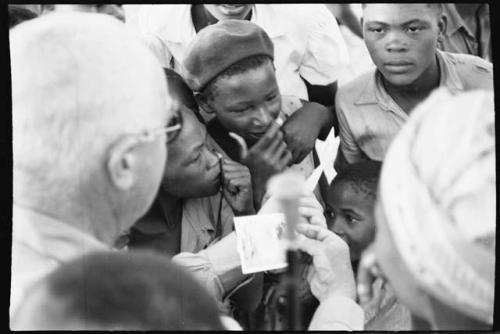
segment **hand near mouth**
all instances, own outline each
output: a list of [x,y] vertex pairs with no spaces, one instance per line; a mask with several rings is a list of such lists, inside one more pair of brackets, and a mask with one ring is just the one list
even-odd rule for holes
[[263,197],[265,193],[266,184],[269,178],[273,175],[283,171],[292,160],[292,156],[284,140],[283,135],[278,124],[273,121],[269,128],[265,133],[248,151],[241,159],[241,163],[248,167],[251,174],[255,208],[259,208]]
[[228,160],[222,160],[222,168],[221,172],[223,177],[222,186],[224,197],[233,210],[233,211],[236,216],[243,215],[250,215],[255,214],[255,210],[253,200],[253,195],[251,177],[250,172],[247,167],[236,162]]

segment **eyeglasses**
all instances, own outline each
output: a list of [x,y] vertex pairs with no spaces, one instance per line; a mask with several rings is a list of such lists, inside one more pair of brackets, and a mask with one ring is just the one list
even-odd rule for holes
[[167,144],[172,142],[178,137],[180,132],[182,128],[183,122],[182,114],[179,112],[171,117],[167,126],[164,126],[146,130],[142,133],[143,141],[152,141],[157,135],[166,134],[166,142]]

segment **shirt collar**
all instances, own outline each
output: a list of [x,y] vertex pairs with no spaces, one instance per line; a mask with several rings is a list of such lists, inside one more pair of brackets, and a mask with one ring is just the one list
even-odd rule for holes
[[265,30],[271,39],[284,35],[284,34],[291,29],[286,24],[285,20],[280,20],[282,13],[278,13],[273,5],[265,4],[256,4],[254,6],[252,15],[251,22],[255,23]]
[[[385,109],[391,109],[391,105],[394,103],[384,88],[381,84],[380,75],[381,75],[379,71],[375,69],[367,81],[358,98],[355,103],[356,105],[369,104],[378,104]],[[443,86],[449,89],[453,93],[459,92],[464,90],[463,84],[458,75],[455,64],[454,59],[449,57],[445,57],[445,53],[440,50],[436,50],[440,73],[440,87]]]
[[109,247],[91,235],[69,224],[39,212],[14,204],[13,207],[13,242],[21,243],[46,257],[50,257],[59,262],[63,262],[91,251],[109,250]]

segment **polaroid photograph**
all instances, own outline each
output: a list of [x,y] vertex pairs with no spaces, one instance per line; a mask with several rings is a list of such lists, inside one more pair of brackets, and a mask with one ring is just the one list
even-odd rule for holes
[[246,274],[284,268],[287,266],[286,257],[286,241],[284,240],[285,218],[282,213],[275,213],[273,214],[267,214],[237,217],[234,218],[235,228],[237,239],[237,245],[242,265],[242,272]]

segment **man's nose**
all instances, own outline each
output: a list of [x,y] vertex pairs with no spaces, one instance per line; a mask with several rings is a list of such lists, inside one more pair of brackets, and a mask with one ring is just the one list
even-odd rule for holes
[[257,110],[253,121],[255,125],[261,126],[265,126],[269,124],[272,120],[272,118],[269,111],[265,106],[260,106]]
[[386,37],[387,41],[386,46],[386,51],[391,52],[403,52],[408,50],[408,47],[406,39],[402,32],[396,31],[389,31]]
[[210,150],[207,148],[205,148],[206,152],[205,151],[206,157],[206,162],[207,162],[206,166],[207,170],[209,170],[219,163],[219,157],[215,152]]
[[332,231],[341,237],[343,237],[345,234],[344,225],[341,219],[339,218],[335,218],[333,222],[333,226]]

